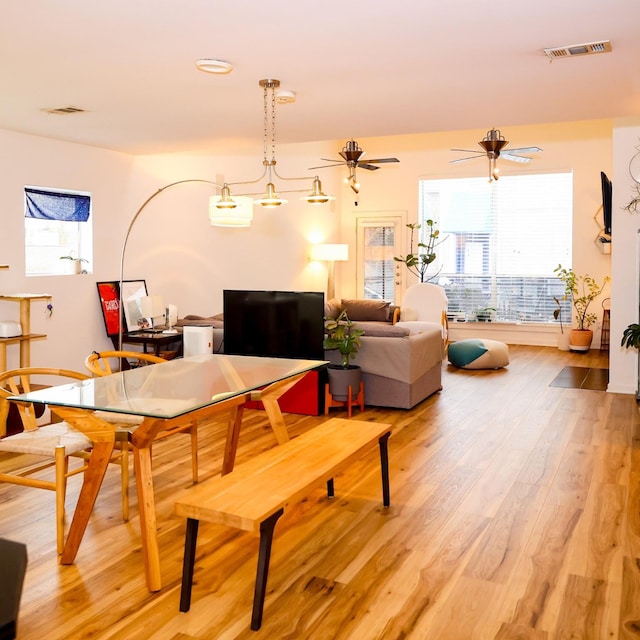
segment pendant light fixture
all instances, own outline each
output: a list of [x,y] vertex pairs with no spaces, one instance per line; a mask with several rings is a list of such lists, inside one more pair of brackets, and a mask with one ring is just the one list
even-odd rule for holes
[[[308,176],[289,178],[279,175],[276,169],[277,162],[275,153],[276,139],[276,90],[280,85],[280,81],[276,79],[264,79],[259,81],[259,85],[263,90],[264,124],[263,147],[263,172],[256,180],[236,182],[229,182],[224,184],[219,199],[214,200],[212,208],[229,210],[237,206],[231,191],[231,187],[258,183],[266,177],[267,181],[264,194],[242,194],[252,196],[259,195],[253,202],[266,208],[275,208],[287,204],[288,201],[279,195],[274,184],[274,179],[283,180],[313,180],[312,192],[301,198],[310,204],[323,204],[335,198],[323,193],[321,183],[317,175],[312,178]],[[284,193],[306,191],[308,189],[287,189],[280,192]]]

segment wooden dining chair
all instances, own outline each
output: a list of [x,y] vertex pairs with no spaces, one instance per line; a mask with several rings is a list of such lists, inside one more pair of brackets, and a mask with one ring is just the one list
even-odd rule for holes
[[[122,350],[113,350],[98,352],[94,351],[85,358],[85,367],[95,377],[99,377],[109,375],[123,369],[121,360],[126,359],[132,367],[145,366],[166,362],[163,358],[147,353]],[[181,423],[172,428],[158,433],[155,438],[156,441],[178,433],[184,433],[189,434],[191,439],[192,477],[194,483],[198,483],[198,454],[197,421],[185,417],[185,424]],[[142,421],[143,417],[127,414],[101,411],[95,413],[101,418],[118,426],[120,430],[125,430],[131,433]]]
[[[0,482],[51,490],[56,493],[56,537],[58,554],[62,553],[64,541],[65,504],[67,481],[69,477],[84,473],[93,443],[89,438],[63,421],[57,421],[53,415],[45,425],[47,418],[36,412],[33,403],[15,403],[21,419],[23,431],[6,436],[6,420],[10,404],[7,398],[47,386],[63,384],[75,380],[85,380],[89,378],[86,374],[72,370],[40,367],[30,367],[11,370],[0,373],[0,453],[8,455],[3,457],[3,471],[0,475]],[[123,442],[110,461],[121,466],[123,518],[128,520],[128,481],[127,458],[128,442]],[[54,479],[48,479],[42,472],[51,467],[55,468]],[[70,466],[69,458],[78,458],[83,462]],[[7,457],[15,457],[17,463],[8,463]]]

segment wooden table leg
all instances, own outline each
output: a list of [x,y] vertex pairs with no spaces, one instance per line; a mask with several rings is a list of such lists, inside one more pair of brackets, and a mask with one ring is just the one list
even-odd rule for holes
[[65,545],[60,560],[61,564],[72,564],[76,556],[106,472],[114,447],[114,441],[94,443],[88,466],[84,474],[84,479]]
[[151,447],[142,448],[134,447],[134,465],[136,476],[136,483],[141,530],[143,554],[146,580],[149,591],[159,591],[162,585],[161,580],[160,559],[157,535],[156,514],[152,475],[151,454]]
[[269,385],[260,391],[252,393],[252,399],[259,400],[262,402],[278,444],[283,444],[289,440],[288,432],[278,402],[279,398],[304,377],[308,373],[306,372]]
[[222,475],[229,473],[233,470],[234,466],[244,410],[244,405],[240,405],[233,408],[230,413],[229,417],[222,469]]

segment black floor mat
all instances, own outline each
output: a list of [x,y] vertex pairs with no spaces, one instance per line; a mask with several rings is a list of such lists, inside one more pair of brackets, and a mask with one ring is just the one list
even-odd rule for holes
[[609,370],[607,369],[568,366],[563,368],[556,378],[549,385],[553,387],[574,388],[605,391],[607,387],[609,379]]

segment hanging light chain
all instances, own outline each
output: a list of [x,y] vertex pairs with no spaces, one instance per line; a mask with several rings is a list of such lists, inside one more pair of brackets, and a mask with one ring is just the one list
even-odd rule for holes
[[275,91],[275,87],[273,83],[271,86],[271,137],[272,161],[275,165],[275,148],[276,126],[276,110]]

